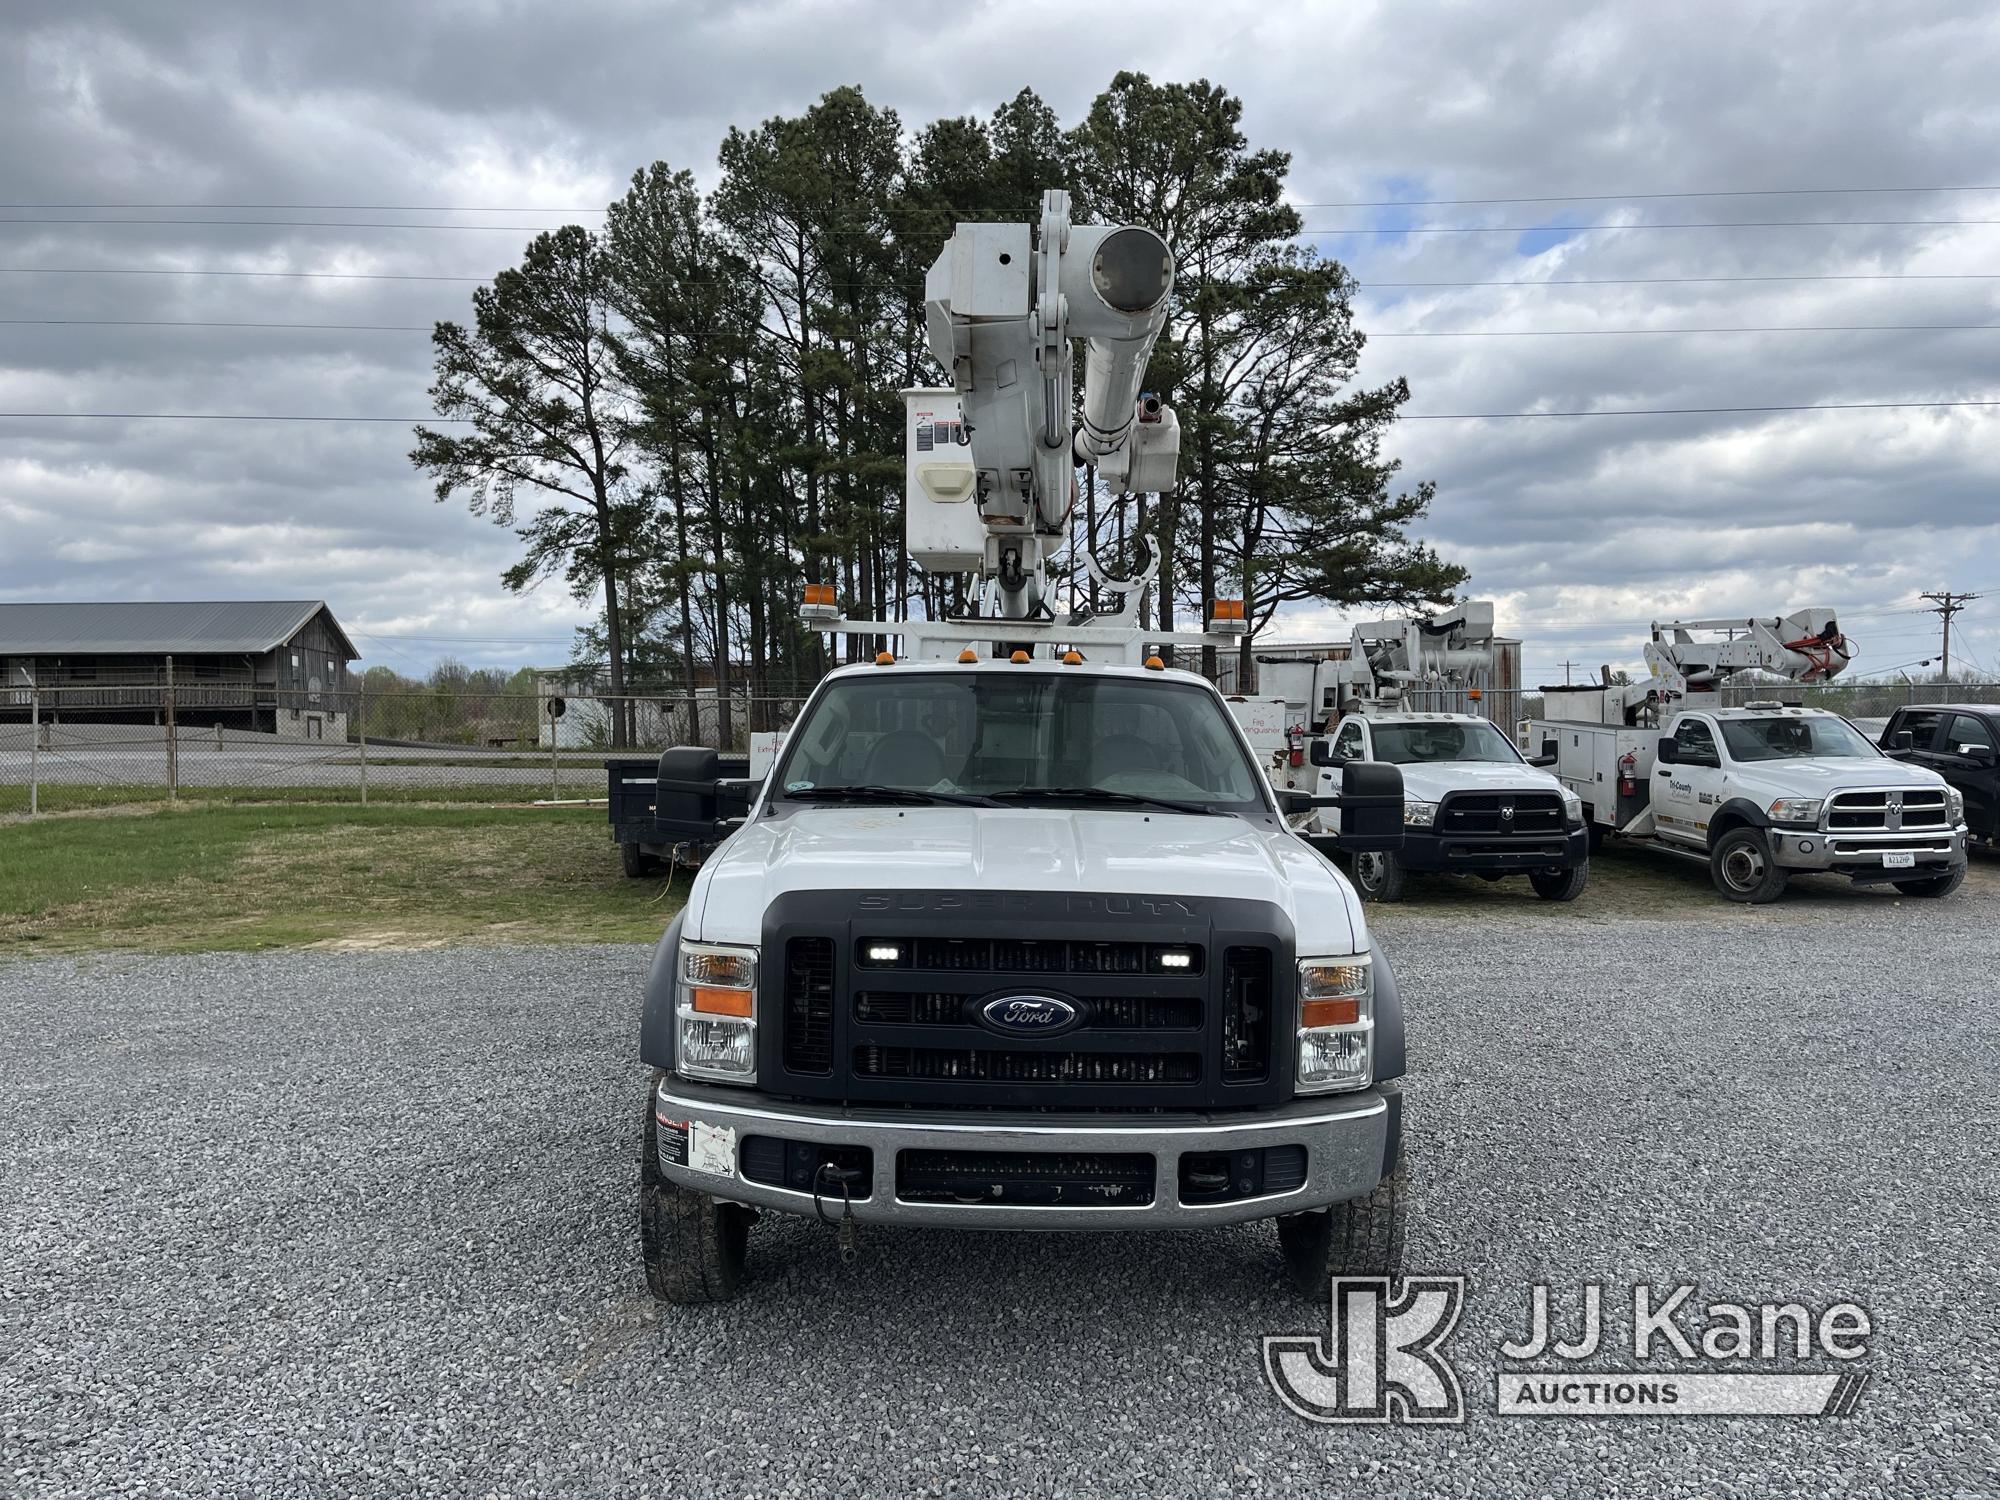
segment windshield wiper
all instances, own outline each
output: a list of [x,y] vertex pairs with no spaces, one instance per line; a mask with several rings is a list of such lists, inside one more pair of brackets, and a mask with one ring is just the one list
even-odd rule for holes
[[866,784],[854,785],[819,786],[786,791],[782,794],[791,801],[866,802],[887,804],[926,805],[996,806],[994,799],[980,795]]
[[995,800],[1017,801],[1095,801],[1130,806],[1142,806],[1195,815],[1216,815],[1216,808],[1197,803],[1097,787],[1048,786],[1044,787],[1030,787],[995,794]]

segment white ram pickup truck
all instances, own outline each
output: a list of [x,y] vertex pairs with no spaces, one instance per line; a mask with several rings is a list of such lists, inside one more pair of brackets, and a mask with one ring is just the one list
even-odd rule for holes
[[1718,893],[1740,903],[1776,901],[1792,873],[1833,872],[1859,883],[1889,883],[1906,896],[1943,897],[1959,889],[1967,866],[1963,797],[1936,773],[1891,759],[1843,717],[1826,711],[1768,703],[1680,711],[1660,729],[1542,720],[1529,725],[1529,742],[1555,758],[1562,783],[1583,800],[1595,832],[1705,860]]
[[[1354,881],[1366,899],[1389,902],[1402,900],[1410,873],[1472,873],[1490,881],[1525,874],[1539,897],[1560,901],[1576,900],[1588,884],[1589,848],[1581,801],[1552,775],[1525,759],[1507,736],[1484,718],[1467,714],[1375,711],[1343,717],[1329,740],[1315,741],[1310,753],[1325,791],[1348,764],[1382,761],[1399,767],[1404,785],[1405,840],[1401,851],[1365,851],[1354,855]],[[1314,814],[1320,831],[1338,833],[1340,812],[1335,808]]]
[[[662,1301],[703,1303],[732,1297],[744,1275],[749,1225],[762,1212],[814,1216],[836,1227],[846,1250],[863,1224],[1057,1230],[1178,1228],[1274,1217],[1292,1276],[1322,1296],[1330,1273],[1391,1274],[1401,1250],[1403,1013],[1395,978],[1346,879],[1285,823],[1314,799],[1270,787],[1217,690],[1194,674],[1145,666],[1035,661],[888,661],[832,672],[810,698],[743,823],[700,868],[685,909],[661,940],[647,985],[640,1054],[649,1068],[640,1212],[649,1285]],[[1399,843],[1402,793],[1393,769],[1357,765],[1342,792],[1351,845]]]

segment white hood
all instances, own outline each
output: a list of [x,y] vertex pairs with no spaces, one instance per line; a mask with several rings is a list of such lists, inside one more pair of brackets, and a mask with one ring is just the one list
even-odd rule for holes
[[1757,762],[1732,761],[1726,769],[1728,783],[1776,789],[1776,794],[1826,796],[1838,791],[1867,788],[1936,789],[1947,785],[1937,772],[1885,758],[1823,757],[1819,758],[1791,758]]
[[1367,946],[1365,923],[1353,891],[1322,857],[1288,831],[1260,828],[1235,817],[1089,810],[809,806],[776,818],[757,818],[727,840],[698,875],[688,903],[687,935],[704,941],[757,943],[766,906],[785,892],[805,890],[979,890],[1242,898],[1268,900],[1288,912],[1303,951],[1348,953]]
[[1403,764],[1401,768],[1406,801],[1437,802],[1450,792],[1529,792],[1560,793],[1563,789],[1557,779],[1543,770],[1520,763],[1454,761]]

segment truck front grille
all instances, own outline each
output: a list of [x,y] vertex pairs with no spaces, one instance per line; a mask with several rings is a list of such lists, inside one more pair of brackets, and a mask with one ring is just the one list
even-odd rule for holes
[[[995,891],[920,893],[813,890],[783,893],[770,904],[764,925],[765,987],[758,1040],[761,1088],[803,1100],[966,1110],[1224,1109],[1270,1105],[1291,1098],[1288,1046],[1296,1006],[1290,915],[1271,903],[1252,899]],[[1075,1012],[1048,1034],[1022,1029],[995,1000],[1057,1000]]]
[[1150,1085],[1196,1082],[1200,1079],[1201,1063],[1197,1053],[1136,1053],[1042,1048],[1028,1052],[995,1048],[952,1048],[867,1045],[854,1049],[853,1067],[858,1077],[953,1081],[973,1084],[1062,1083]]
[[1919,788],[1902,790],[1892,789],[1840,792],[1831,797],[1826,820],[1829,831],[1842,833],[1946,830],[1950,827],[1944,790]]
[[795,1073],[827,1075],[832,1069],[835,991],[833,939],[826,937],[792,938],[785,952],[784,1023],[784,1056],[786,1069]]
[[[859,1022],[878,1025],[903,1025],[969,1027],[978,1026],[978,1009],[984,994],[936,991],[906,992],[861,991],[855,997],[853,1017]],[[1086,1018],[1077,1029],[1154,1030],[1190,1030],[1200,1027],[1202,1006],[1199,997],[1101,997],[1088,1002]]]
[[1564,831],[1565,821],[1561,798],[1555,793],[1479,793],[1464,792],[1447,794],[1438,811],[1435,827],[1438,834],[1484,837],[1518,835],[1541,837]]
[[906,1202],[957,1203],[995,1203],[1020,1206],[1144,1206],[1154,1201],[1157,1168],[1153,1155],[1137,1153],[1058,1153],[904,1150],[897,1157],[897,1198]]

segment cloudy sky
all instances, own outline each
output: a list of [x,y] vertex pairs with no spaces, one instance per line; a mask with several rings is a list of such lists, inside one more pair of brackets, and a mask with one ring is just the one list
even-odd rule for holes
[[[1242,96],[1252,142],[1293,152],[1292,188],[1318,243],[1361,279],[1368,379],[1407,374],[1415,396],[1394,442],[1410,473],[1440,487],[1428,534],[1526,642],[1530,678],[1559,680],[1564,662],[1634,664],[1648,619],[1834,604],[1875,672],[1936,655],[1920,589],[1989,591],[1958,619],[1956,650],[2000,673],[2000,406],[1464,420],[1463,414],[1996,401],[2000,388],[2000,10],[1978,0],[1947,4],[1177,4],[1042,4],[446,5],[80,4],[15,0],[0,61],[0,579],[0,599],[326,597],[373,661],[415,671],[447,653],[475,663],[559,662],[582,612],[557,586],[517,599],[497,583],[516,550],[509,533],[428,498],[401,423],[125,420],[49,413],[424,415],[430,322],[461,315],[472,286],[515,259],[532,226],[589,222],[639,164],[662,158],[711,182],[719,136],[853,81],[912,123],[991,108],[1030,84],[1072,122],[1118,67],[1219,82]],[[1334,617],[1301,612],[1283,635],[1334,634]],[[326,330],[150,325],[328,323]]]

